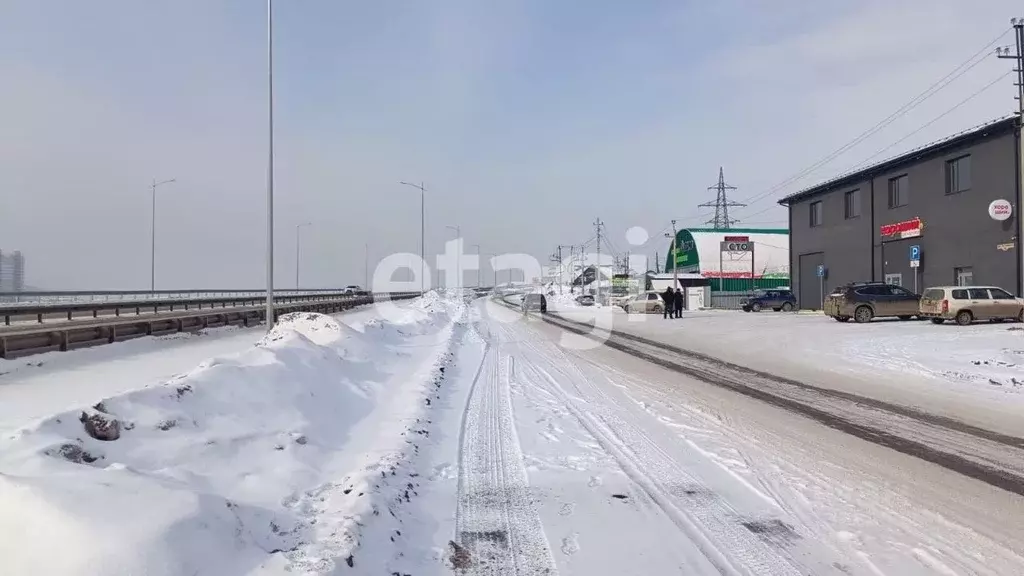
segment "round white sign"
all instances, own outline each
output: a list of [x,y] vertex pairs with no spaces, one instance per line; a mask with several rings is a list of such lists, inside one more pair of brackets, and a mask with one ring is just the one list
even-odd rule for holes
[[1009,201],[1001,199],[990,202],[988,212],[991,218],[997,221],[1004,221],[1010,218],[1013,210],[1012,205]]

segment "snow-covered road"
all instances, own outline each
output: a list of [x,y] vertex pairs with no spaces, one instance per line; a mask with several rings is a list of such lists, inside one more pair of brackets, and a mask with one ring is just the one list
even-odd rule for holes
[[491,559],[468,571],[474,574],[541,574],[552,562],[562,574],[1019,574],[1024,568],[1024,498],[892,449],[870,443],[777,407],[708,384],[607,347],[573,351],[558,345],[563,331],[536,318],[525,323],[517,312],[491,306],[485,325],[490,349],[472,394],[487,397],[471,402],[467,423],[485,415],[494,425],[476,434],[469,425],[462,449],[472,463],[481,452],[497,462],[478,474],[470,463],[463,471],[482,479],[460,490],[460,509],[471,508],[487,522],[459,533],[468,558]]

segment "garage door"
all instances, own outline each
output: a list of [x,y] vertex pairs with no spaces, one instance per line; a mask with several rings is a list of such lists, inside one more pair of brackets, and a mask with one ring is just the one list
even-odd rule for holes
[[817,267],[824,264],[824,252],[800,255],[798,265],[799,282],[797,294],[800,308],[807,310],[817,310],[821,308],[822,301],[821,282],[817,275]]

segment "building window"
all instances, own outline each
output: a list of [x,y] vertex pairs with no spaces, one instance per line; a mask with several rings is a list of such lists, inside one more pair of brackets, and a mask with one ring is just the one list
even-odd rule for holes
[[860,216],[860,190],[854,190],[845,193],[844,200],[844,206],[845,218],[848,219],[856,218]]
[[822,225],[823,215],[822,201],[817,201],[810,204],[810,227],[816,227]]
[[956,286],[969,286],[973,284],[973,271],[971,267],[954,268],[954,278]]
[[969,154],[961,157],[951,160],[946,163],[946,194],[953,194],[968,191],[971,187],[971,158]]
[[909,183],[907,175],[902,175],[895,178],[890,179],[888,183],[888,208],[893,209],[907,205],[909,198]]
[[[885,275],[885,283],[891,285],[898,286],[902,286],[902,273],[890,273]],[[888,293],[888,290],[885,292]]]

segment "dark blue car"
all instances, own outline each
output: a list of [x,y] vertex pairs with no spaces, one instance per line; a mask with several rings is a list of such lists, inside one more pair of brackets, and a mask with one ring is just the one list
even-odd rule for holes
[[767,290],[756,290],[750,298],[745,298],[741,300],[741,308],[746,312],[759,312],[763,309],[771,309],[775,311],[784,311],[788,312],[794,310],[797,304],[795,295],[789,289],[769,289]]

